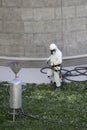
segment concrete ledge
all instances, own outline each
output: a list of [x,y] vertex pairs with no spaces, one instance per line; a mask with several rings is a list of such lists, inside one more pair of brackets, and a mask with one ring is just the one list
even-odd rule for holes
[[[32,58],[18,57],[7,57],[4,56],[0,57],[0,66],[9,66],[10,62],[14,61],[18,61],[23,62],[23,68],[41,68],[47,66],[46,59],[48,58]],[[87,55],[79,55],[77,56],[63,57],[63,62],[62,66],[66,67],[69,66],[74,66],[87,64]]]
[[64,57],[63,60],[63,66],[65,67],[72,66],[85,65],[87,64],[87,55],[79,55],[77,56]]

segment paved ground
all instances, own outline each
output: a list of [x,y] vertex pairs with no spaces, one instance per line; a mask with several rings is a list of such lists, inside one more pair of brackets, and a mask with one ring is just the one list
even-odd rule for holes
[[[22,68],[19,72],[18,74],[21,80],[25,83],[38,83],[36,84],[45,83],[49,83],[49,79],[48,79],[46,74],[41,73],[40,70],[42,68]],[[12,70],[8,67],[0,66],[0,81],[12,81],[15,77],[15,76]],[[81,75],[83,76],[68,77],[69,79],[78,80],[80,81],[87,80],[87,76],[85,76]],[[67,67],[63,69],[71,70],[75,67]],[[46,73],[46,70],[45,71]]]
[[[40,70],[40,68],[23,68],[19,71],[18,75],[23,82],[28,83],[38,83],[36,84],[44,83],[48,83],[49,81],[46,75],[41,73]],[[15,76],[12,70],[8,67],[6,67],[0,66],[0,81],[10,81],[14,79],[15,77]]]

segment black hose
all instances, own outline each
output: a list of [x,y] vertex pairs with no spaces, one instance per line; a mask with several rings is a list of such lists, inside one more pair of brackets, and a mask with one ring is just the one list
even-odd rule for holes
[[48,73],[43,70],[50,69],[50,67],[44,67],[40,69],[40,72],[44,74],[46,74]]
[[47,119],[41,118],[38,116],[38,117],[34,115],[28,114],[30,113],[25,113],[22,108],[22,112],[23,116],[27,117],[28,118],[29,118],[40,121],[50,123],[57,123],[61,125],[74,127],[83,128],[87,128],[87,126],[86,126],[79,124],[76,125],[72,123],[63,123],[65,122],[61,120],[61,121],[49,119],[45,118]]
[[[87,67],[83,66],[85,67],[75,67],[75,72],[76,70],[79,74],[87,76]],[[83,71],[85,72],[80,72]]]
[[[68,69],[61,68],[61,73],[64,79],[69,81],[80,82],[87,81],[87,80],[81,80],[83,81],[79,80],[75,80],[75,78],[73,79],[69,78],[72,77],[83,76],[87,76],[87,67],[85,66],[81,66],[83,67],[75,67],[75,68],[71,70],[66,70]],[[48,67],[44,67],[40,69],[40,72],[44,74],[47,74],[47,71],[46,70],[51,68]]]

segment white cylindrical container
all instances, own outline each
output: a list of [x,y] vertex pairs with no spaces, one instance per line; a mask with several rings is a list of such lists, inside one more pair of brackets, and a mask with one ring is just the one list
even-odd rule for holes
[[22,107],[22,84],[21,80],[16,78],[17,79],[12,80],[10,84],[9,95],[10,93],[9,106],[12,110],[13,109],[18,109]]

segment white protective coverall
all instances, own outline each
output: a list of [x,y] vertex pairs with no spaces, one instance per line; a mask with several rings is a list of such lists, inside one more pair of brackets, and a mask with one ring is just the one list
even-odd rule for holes
[[60,66],[62,63],[62,53],[53,42],[50,46],[51,55],[48,59],[48,60],[50,63],[50,69],[48,69],[47,75],[51,82],[56,84],[56,86],[57,88],[61,86],[61,80],[59,75],[60,71]]

